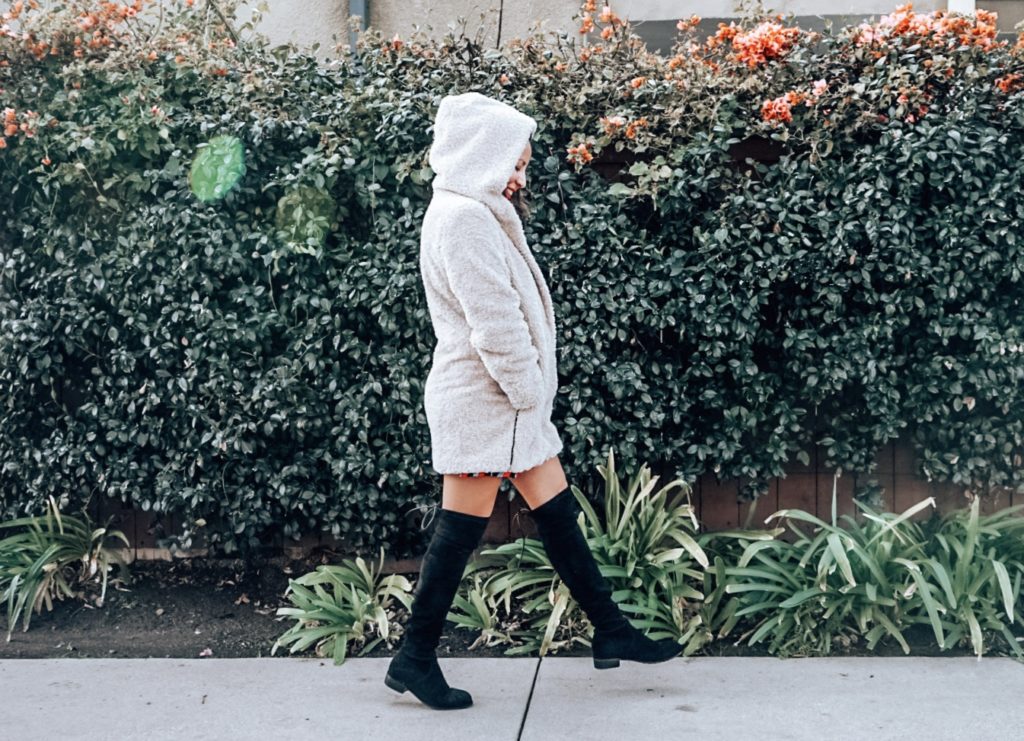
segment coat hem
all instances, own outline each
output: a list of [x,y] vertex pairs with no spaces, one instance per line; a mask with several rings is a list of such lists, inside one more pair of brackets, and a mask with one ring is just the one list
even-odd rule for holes
[[514,468],[504,467],[472,466],[449,470],[441,470],[432,466],[436,474],[443,475],[456,475],[462,473],[484,471],[508,471],[512,473],[522,473],[531,469],[545,462],[558,455],[564,448],[564,444],[559,444],[549,452],[544,453],[533,459],[529,459],[529,465]]

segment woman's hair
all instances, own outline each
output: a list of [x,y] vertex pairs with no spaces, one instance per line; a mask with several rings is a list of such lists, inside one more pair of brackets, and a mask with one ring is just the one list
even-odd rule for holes
[[510,200],[521,221],[525,224],[529,218],[530,214],[529,200],[525,188],[521,188],[514,192]]

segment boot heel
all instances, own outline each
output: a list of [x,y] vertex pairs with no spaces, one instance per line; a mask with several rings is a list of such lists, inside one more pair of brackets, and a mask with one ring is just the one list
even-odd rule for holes
[[395,679],[388,673],[385,677],[385,684],[390,688],[398,692],[403,693],[407,691],[407,687],[402,683]]
[[607,669],[619,667],[620,663],[618,658],[604,659],[594,658],[593,662],[595,669]]

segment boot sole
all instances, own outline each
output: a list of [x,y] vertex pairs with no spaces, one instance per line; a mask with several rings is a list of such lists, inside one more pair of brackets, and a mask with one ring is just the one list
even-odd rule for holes
[[[593,658],[593,664],[596,669],[606,669],[615,668],[620,666],[620,658]],[[634,659],[624,659],[627,660],[648,664],[661,663],[678,657],[678,653],[664,658],[648,660]]]

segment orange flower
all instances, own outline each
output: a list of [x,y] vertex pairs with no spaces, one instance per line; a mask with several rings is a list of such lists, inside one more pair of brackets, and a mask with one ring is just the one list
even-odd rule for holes
[[51,164],[51,160],[48,156],[44,156],[41,161],[43,165],[49,165]]
[[1022,79],[1020,74],[1012,73],[1002,77],[998,78],[995,82],[996,87],[1004,93],[1010,93],[1022,87]]
[[742,30],[731,21],[728,26],[721,22],[718,25],[718,30],[714,36],[708,38],[706,45],[707,49],[711,50],[732,40]]
[[614,30],[612,26],[606,26],[602,31],[600,35],[602,39],[609,40],[612,36],[614,34]]
[[792,107],[808,100],[804,95],[795,91],[790,91],[782,96],[764,102],[761,111],[762,119],[766,121],[779,121],[787,123],[792,122]]
[[638,128],[643,127],[647,125],[647,119],[644,117],[636,120],[627,125],[624,134],[628,139],[634,139]]
[[613,135],[622,127],[626,124],[626,118],[617,115],[613,116],[602,117],[600,121],[604,127],[605,134]]
[[594,29],[594,23],[592,18],[588,15],[589,16],[584,16],[579,32],[581,34],[585,34]]
[[567,159],[570,161],[585,164],[589,162],[593,159],[593,155],[590,151],[587,143],[582,143],[574,147],[570,147],[567,149],[568,155]]
[[630,86],[635,89],[640,87],[644,85],[647,80],[647,78],[643,76],[633,78],[630,82]]
[[692,27],[696,27],[700,22],[701,18],[693,14],[689,20],[679,20],[677,23],[677,29],[680,31],[685,31]]
[[736,51],[732,56],[735,61],[746,63],[750,69],[771,59],[779,59],[787,54],[800,37],[802,31],[798,28],[787,28],[778,23],[772,22],[763,22],[747,33],[739,32],[732,35],[732,48]]
[[506,75],[508,74],[502,74],[499,79],[500,84],[503,85],[508,85],[510,82],[510,78]]
[[596,12],[596,0],[586,0],[584,10],[588,12]]
[[996,14],[979,9],[971,15],[949,16],[945,10],[937,10],[927,14],[914,14],[911,3],[897,7],[893,13],[884,16],[875,24],[862,23],[858,27],[853,38],[854,44],[860,46],[898,37],[910,37],[925,46],[940,47],[950,47],[960,45],[974,46],[987,50],[997,45]]
[[4,149],[7,147],[7,143],[5,138],[1,136],[0,137],[0,149]]

